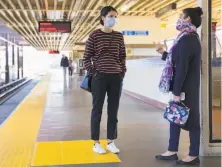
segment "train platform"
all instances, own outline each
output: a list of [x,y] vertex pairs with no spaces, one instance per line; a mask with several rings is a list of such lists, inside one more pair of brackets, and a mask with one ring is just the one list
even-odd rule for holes
[[[90,118],[92,103],[91,94],[80,89],[79,85],[83,77],[76,76],[63,78],[62,74],[62,70],[54,70],[42,77],[38,83],[33,83],[26,92],[27,96],[16,106],[14,102],[12,108],[10,101],[11,100],[15,102],[17,98],[21,100],[22,95],[11,99],[3,105],[11,106],[7,108],[7,112],[8,116],[3,117],[1,107],[0,118],[2,119],[0,129],[0,167],[40,167],[44,166],[51,167],[142,167],[171,167],[176,166],[175,162],[160,162],[155,160],[155,155],[161,153],[167,149],[169,134],[169,129],[168,122],[163,119],[163,111],[122,93],[119,111],[119,137],[116,143],[121,152],[118,156],[109,152],[103,155],[97,155],[92,151],[93,141],[90,140]],[[201,157],[201,167],[220,167],[220,157]],[[189,143],[188,132],[182,132],[180,144],[180,149],[179,156],[182,157],[188,153]],[[106,110],[107,106],[105,102],[101,128],[101,141],[104,146],[106,143]]]

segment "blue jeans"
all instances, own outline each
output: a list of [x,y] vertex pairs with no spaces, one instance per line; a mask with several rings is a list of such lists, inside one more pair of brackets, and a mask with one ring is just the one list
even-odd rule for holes
[[[189,156],[199,156],[200,140],[200,128],[196,129],[194,129],[189,131],[190,143]],[[180,135],[181,129],[180,127],[176,125],[171,123],[170,126],[170,135],[168,151],[177,152],[178,152],[179,142]]]

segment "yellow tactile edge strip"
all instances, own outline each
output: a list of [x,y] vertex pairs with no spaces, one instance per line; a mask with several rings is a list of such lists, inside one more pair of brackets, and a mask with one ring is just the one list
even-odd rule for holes
[[[89,140],[77,140],[73,141],[66,141],[44,142],[37,142],[35,152],[33,157],[32,166],[48,166],[67,165],[88,164],[92,164],[111,163],[120,163],[121,161],[118,156],[112,153],[108,152],[105,154],[101,155],[94,153],[92,149],[93,143],[93,141]],[[101,140],[101,143],[105,149],[105,147],[107,143],[106,140]]]
[[33,153],[39,128],[43,113],[47,94],[48,86],[51,76],[50,74],[46,75],[43,78],[31,92],[27,97],[17,108],[14,112],[8,119],[0,128],[0,167],[30,167]]

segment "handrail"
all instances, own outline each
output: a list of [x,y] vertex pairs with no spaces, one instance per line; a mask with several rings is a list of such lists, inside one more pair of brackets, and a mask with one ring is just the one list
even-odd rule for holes
[[8,86],[13,85],[15,83],[17,83],[26,79],[27,78],[22,78],[17,80],[4,85],[5,86],[0,87],[0,89],[1,89]]
[[26,80],[28,78],[24,78],[17,80],[10,83],[6,84],[2,86],[0,86],[0,94],[15,86]]
[[[18,83],[18,80],[17,82],[12,82],[14,83],[12,87],[12,83],[8,84],[7,84],[6,88],[4,84],[4,86],[5,89],[2,88],[3,86],[1,88],[2,92],[0,92],[0,105],[2,104],[15,94],[17,92],[26,84],[31,81],[30,77],[29,79],[23,78],[24,79],[20,79]],[[16,83],[16,86],[15,84]]]

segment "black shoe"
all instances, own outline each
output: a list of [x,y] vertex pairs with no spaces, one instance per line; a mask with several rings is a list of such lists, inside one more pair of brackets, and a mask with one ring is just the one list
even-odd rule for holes
[[195,159],[189,162],[185,162],[181,160],[177,161],[176,162],[177,165],[198,165],[200,163],[200,159],[198,158]]
[[157,155],[155,158],[158,160],[163,160],[170,161],[174,161],[178,160],[178,158],[177,154],[172,154],[174,155],[168,156]]

